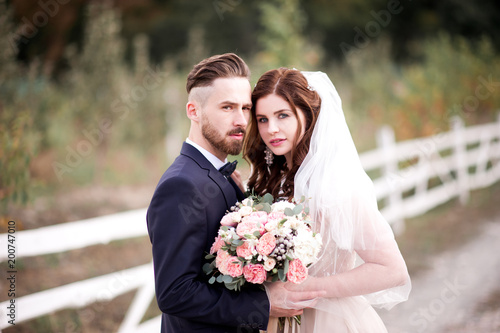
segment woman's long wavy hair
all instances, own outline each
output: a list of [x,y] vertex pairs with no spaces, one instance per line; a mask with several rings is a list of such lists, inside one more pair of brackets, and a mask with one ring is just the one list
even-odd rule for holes
[[[243,149],[243,157],[252,166],[251,175],[248,182],[248,188],[257,195],[268,193],[272,194],[274,198],[283,197],[289,200],[293,198],[293,187],[295,175],[308,152],[311,136],[320,110],[321,100],[317,92],[310,89],[307,80],[299,70],[285,68],[281,68],[267,71],[258,81],[252,93],[252,113],[251,122],[247,131]],[[297,118],[299,124],[292,148],[292,166],[289,170],[284,156],[274,156],[273,165],[267,166],[265,159],[265,144],[260,136],[256,119],[256,105],[258,100],[274,93],[286,101]],[[299,141],[302,125],[297,113],[299,108],[302,112],[306,121],[304,134]]]

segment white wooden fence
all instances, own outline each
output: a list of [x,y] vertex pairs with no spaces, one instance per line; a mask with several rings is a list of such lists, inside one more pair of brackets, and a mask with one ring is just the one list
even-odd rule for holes
[[[398,233],[404,229],[404,218],[417,216],[457,196],[462,202],[466,202],[470,190],[486,187],[500,180],[500,114],[497,122],[465,128],[459,118],[452,120],[452,131],[425,138],[416,139],[395,143],[393,131],[388,127],[382,128],[377,135],[378,149],[360,154],[361,162],[372,177],[381,207],[381,212]],[[141,323],[142,318],[154,296],[154,284],[152,263],[140,266],[16,298],[16,325],[34,318],[42,316],[67,308],[80,308],[98,301],[106,301],[133,290],[137,291],[118,332],[159,332],[160,316]],[[30,230],[16,232],[16,259],[62,252],[117,240],[147,235],[144,209],[127,212]],[[0,303],[0,329],[9,327],[9,300]],[[1,234],[0,262],[7,262],[7,234]],[[7,297],[7,290],[2,290],[2,298]]]

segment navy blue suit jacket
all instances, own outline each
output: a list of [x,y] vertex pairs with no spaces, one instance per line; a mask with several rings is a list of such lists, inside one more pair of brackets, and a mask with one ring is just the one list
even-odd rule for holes
[[184,143],[180,154],[160,179],[147,212],[147,225],[152,246],[155,277],[156,298],[162,314],[162,333],[173,333],[204,332],[208,333],[239,332],[258,332],[258,329],[266,329],[270,305],[265,291],[256,287],[243,288],[240,292],[229,291],[221,284],[208,284],[208,278],[202,269],[207,254],[216,237],[222,216],[239,200],[243,199],[243,193],[232,184],[195,148],[189,144]]

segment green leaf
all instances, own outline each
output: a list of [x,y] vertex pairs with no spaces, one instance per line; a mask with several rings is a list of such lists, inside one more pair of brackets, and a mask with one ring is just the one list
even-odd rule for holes
[[258,238],[261,236],[260,231],[257,230],[253,232],[253,235]]
[[281,281],[285,282],[286,276],[283,269],[278,269],[278,276]]
[[233,239],[232,244],[236,246],[240,246],[244,244],[244,241],[243,241],[239,239],[235,240],[234,241]]
[[293,210],[294,215],[297,215],[301,213],[303,209],[303,207],[300,203],[299,205],[296,205]]
[[205,257],[205,259],[209,260],[214,258],[216,257],[212,254],[207,254]]
[[233,280],[233,278],[231,276],[227,275],[223,275],[222,280],[225,284],[231,283]]
[[262,198],[263,202],[270,204],[272,204],[274,200],[273,196],[269,193],[266,193]]
[[207,275],[211,273],[213,269],[212,268],[211,264],[209,263],[205,263],[203,266],[203,270]]
[[284,266],[283,271],[284,269],[284,274],[286,274],[288,272],[289,268],[289,260],[287,260],[289,259],[285,260]]
[[291,216],[295,215],[292,209],[291,209],[287,207],[284,211],[285,215],[290,216]]
[[208,283],[209,281],[209,284],[213,284],[216,280],[217,279],[213,276],[209,279]]
[[263,206],[261,210],[264,211],[269,214],[270,212],[271,214],[271,204],[267,203],[263,203],[262,206]]
[[222,230],[227,232],[229,228],[226,226],[222,226],[221,228]]
[[216,280],[218,283],[222,283],[224,275],[219,275],[216,279]]

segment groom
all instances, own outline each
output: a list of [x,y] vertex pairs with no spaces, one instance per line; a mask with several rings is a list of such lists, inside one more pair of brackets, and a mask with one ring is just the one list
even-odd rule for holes
[[191,122],[189,136],[183,144],[180,154],[160,179],[147,212],[147,227],[152,244],[157,302],[162,312],[162,332],[175,333],[200,332],[256,332],[260,329],[265,330],[270,315],[275,317],[294,316],[303,311],[286,309],[286,298],[296,301],[311,299],[319,295],[314,293],[287,292],[282,283],[274,283],[265,291],[255,286],[244,288],[239,292],[229,291],[221,284],[209,284],[207,275],[203,273],[204,255],[208,253],[217,234],[221,218],[237,201],[244,199],[243,194],[232,177],[219,171],[226,163],[228,154],[235,155],[240,153],[252,105],[248,66],[236,54],[223,54],[203,60],[192,69],[187,78],[188,102],[186,106],[187,115]]

